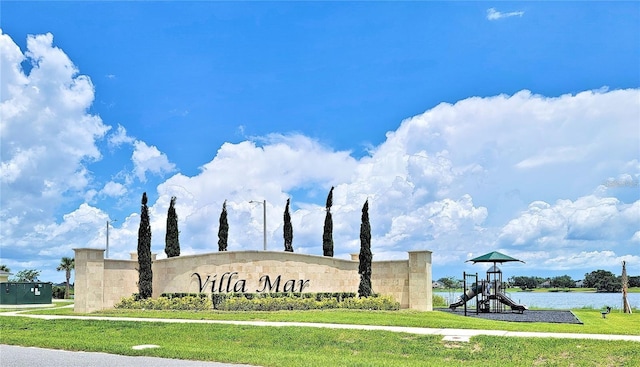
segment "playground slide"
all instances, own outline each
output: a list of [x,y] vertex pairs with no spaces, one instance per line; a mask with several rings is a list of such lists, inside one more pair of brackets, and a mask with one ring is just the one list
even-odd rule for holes
[[457,307],[461,306],[467,302],[469,300],[473,298],[481,291],[482,287],[480,286],[474,286],[469,289],[463,294],[461,295],[457,301],[449,305],[449,308],[454,309]]
[[528,307],[524,305],[519,304],[515,302],[503,293],[498,291],[495,297],[498,300],[502,303],[508,306],[513,310],[523,312],[523,311],[528,309]]

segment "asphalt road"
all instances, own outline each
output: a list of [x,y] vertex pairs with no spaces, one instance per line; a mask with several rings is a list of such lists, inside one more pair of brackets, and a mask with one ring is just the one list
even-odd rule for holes
[[29,347],[25,347],[5,345],[0,345],[0,367],[107,367],[122,366],[135,367],[139,366],[168,367],[252,367],[248,365],[232,364],[225,363],[193,361],[152,357],[132,356],[126,356],[103,353],[85,352],[76,352]]

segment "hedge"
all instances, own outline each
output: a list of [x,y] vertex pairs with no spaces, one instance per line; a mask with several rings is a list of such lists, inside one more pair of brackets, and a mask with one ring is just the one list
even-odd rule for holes
[[163,310],[188,310],[199,311],[210,310],[212,306],[211,300],[205,295],[205,297],[189,295],[182,297],[174,297],[170,298],[166,297],[160,297],[157,299],[150,298],[144,299],[140,299],[135,295],[124,298],[114,307],[118,309],[140,309]]
[[290,310],[334,309],[339,308],[377,310],[399,310],[399,303],[389,296],[374,295],[370,297],[357,297],[355,293],[347,292],[323,293],[214,293],[210,295],[206,293],[164,293],[157,299],[139,299],[135,293],[132,297],[123,298],[115,307],[120,309],[189,310],[202,310],[213,309],[225,311],[267,311]]

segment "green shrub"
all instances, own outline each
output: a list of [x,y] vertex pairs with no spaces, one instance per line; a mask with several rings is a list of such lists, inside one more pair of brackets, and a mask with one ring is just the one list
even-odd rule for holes
[[179,310],[205,310],[212,309],[227,311],[264,311],[297,310],[332,309],[340,308],[374,310],[399,310],[399,304],[392,297],[375,295],[370,297],[356,297],[356,293],[346,292],[336,292],[334,293],[214,293],[210,295],[203,293],[164,293],[157,299],[141,299],[135,294],[130,297],[123,298],[115,307],[121,309]]
[[394,300],[391,296],[379,296],[364,297],[354,298],[349,298],[342,302],[342,308],[354,309],[377,310],[399,310],[399,303]]
[[216,309],[228,311],[266,311],[289,310],[333,309],[340,308],[375,310],[399,310],[399,303],[389,296],[377,296],[356,298],[354,293],[347,294],[339,293],[312,294],[314,293],[294,294],[264,293],[266,294],[238,294],[240,295],[229,294],[225,296],[218,295],[214,295]]
[[65,287],[59,286],[53,286],[52,289],[52,298],[57,299],[64,299],[66,290],[65,291]]
[[[316,309],[323,309],[338,308],[340,303],[344,300],[357,297],[355,292],[332,292],[310,293],[293,293],[276,292],[272,293],[212,293],[211,298],[214,309],[223,310],[276,310],[280,309],[287,310]],[[272,299],[283,299],[278,301]]]
[[204,297],[199,295],[188,295],[170,298],[161,296],[157,299],[150,298],[146,299],[136,299],[136,295],[129,297],[123,298],[119,303],[115,305],[115,308],[120,309],[139,309],[162,310],[186,310],[199,311],[210,310],[212,307],[212,303],[205,293]]
[[447,301],[446,301],[445,297],[439,295],[435,295],[435,293],[432,297],[432,305],[434,308],[437,307],[448,307]]
[[293,297],[265,297],[261,296],[255,297],[249,297],[239,296],[227,299],[218,305],[218,309],[229,311],[267,311],[290,310],[305,310],[329,308],[329,302],[338,303],[334,300],[317,301],[313,298],[308,298],[292,296]]
[[133,295],[129,297],[123,297],[114,307],[117,309],[133,309],[138,308],[137,305],[136,295]]

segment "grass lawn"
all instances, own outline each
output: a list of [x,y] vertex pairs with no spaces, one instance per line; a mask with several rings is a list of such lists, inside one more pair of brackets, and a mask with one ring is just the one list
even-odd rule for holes
[[[111,309],[86,315],[126,317],[207,319],[214,320],[271,321],[282,321],[374,325],[438,328],[491,329],[514,331],[554,332],[575,333],[612,334],[640,335],[640,312],[636,311],[632,314],[624,314],[615,310],[603,320],[599,310],[583,309],[573,310],[574,314],[582,321],[584,325],[570,324],[536,323],[522,323],[488,320],[461,316],[439,311],[427,312],[422,312],[410,310],[388,311],[332,310],[256,312],[229,312],[207,311],[200,312],[182,311],[127,310],[119,310]],[[29,311],[29,313],[40,314],[77,315],[70,307],[61,309],[39,310]]]
[[[139,355],[196,360],[241,363],[264,366],[520,366],[544,365],[565,366],[623,366],[640,365],[640,343],[632,342],[545,338],[525,338],[482,336],[473,337],[469,343],[444,341],[442,336],[405,334],[381,331],[348,330],[295,327],[266,327],[210,324],[169,324],[120,321],[44,320],[0,316],[0,343],[70,350],[94,351],[126,355]],[[97,316],[174,318],[226,320],[284,321],[445,328],[486,329],[501,330],[640,335],[640,312],[629,314],[613,312],[604,320],[598,310],[573,310],[584,325],[540,323],[518,323],[486,320],[449,314],[445,312],[330,310],[260,312],[203,312],[135,310],[107,310],[89,314]],[[78,315],[70,307],[45,310],[29,310],[34,314]],[[137,351],[130,348],[142,344],[157,344],[160,348]]]
[[[0,308],[0,312],[9,312],[27,310],[48,309],[52,306],[46,305],[38,305],[38,307],[7,307]],[[60,307],[73,304],[73,300],[69,300],[53,299],[52,302],[55,305],[52,307]]]
[[[195,324],[170,324],[111,321],[55,320],[49,321],[15,317],[0,317],[0,343],[71,350],[94,351],[126,355],[139,355],[196,360],[251,364],[265,366],[406,366],[522,366],[543,365],[566,366],[628,366],[640,364],[640,343],[568,339],[515,338],[479,336],[466,343],[444,341],[441,336],[426,336],[380,331],[343,330],[294,327],[267,327]],[[130,348],[140,344],[156,344],[161,348],[137,351]],[[367,318],[372,321],[381,315],[372,311]]]

